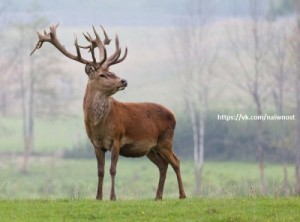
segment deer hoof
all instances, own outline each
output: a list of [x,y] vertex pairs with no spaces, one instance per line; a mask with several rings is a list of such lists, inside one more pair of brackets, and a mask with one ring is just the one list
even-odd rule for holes
[[115,195],[111,195],[110,200],[112,201],[116,201],[116,196]]
[[102,200],[102,194],[97,194],[96,199],[97,200]]
[[187,197],[185,196],[187,195],[183,194],[181,195],[180,195],[179,199],[185,199]]

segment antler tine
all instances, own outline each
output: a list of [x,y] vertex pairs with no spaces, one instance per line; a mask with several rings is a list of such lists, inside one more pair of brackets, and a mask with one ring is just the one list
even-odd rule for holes
[[121,58],[112,64],[116,64],[122,62],[127,56],[128,50],[126,46],[125,51],[125,52],[123,56],[121,57],[123,58]]
[[56,30],[59,24],[59,23],[56,25],[54,25],[50,26],[50,30],[49,34],[51,38],[53,41],[56,40],[57,40],[56,35]]
[[115,42],[116,46],[116,50],[113,54],[113,55],[110,56],[105,63],[105,67],[108,68],[110,66],[121,62],[126,58],[127,54],[127,48],[126,46],[125,52],[122,58],[120,60],[119,58],[121,54],[121,49],[119,47],[119,42],[118,35],[116,35]]
[[[79,48],[89,49],[89,52],[91,52],[93,61],[97,66],[97,67],[103,63],[103,62],[101,63],[102,59],[104,59],[104,61],[106,60],[105,53],[106,55],[106,50],[99,36],[94,27],[93,28],[96,37],[97,38],[93,39],[88,31],[85,35],[85,33],[82,33],[85,38],[90,44],[87,46],[80,46],[77,44]],[[95,55],[94,50],[97,46],[99,49],[100,59],[101,61],[97,64],[96,59]],[[103,57],[101,60],[102,54],[103,56]],[[102,48],[104,49],[102,51],[101,47]],[[102,43],[102,46],[101,45]]]
[[92,55],[93,62],[96,64],[97,64],[95,55],[94,50],[95,46],[94,48],[93,43],[91,40],[90,45],[90,51]]
[[90,36],[88,32],[87,34],[87,36],[84,32],[82,33],[84,37],[85,37],[88,42],[91,42],[91,36]]
[[115,59],[117,58],[120,53],[119,42],[118,35],[116,35],[115,40],[115,44],[116,48],[114,53],[108,58],[106,63],[110,64],[108,63],[110,63]]
[[74,43],[76,50],[78,58],[81,58],[80,47],[79,49],[80,46],[78,44],[77,37],[74,33]]
[[111,39],[109,39],[107,34],[104,28],[102,28],[104,27],[100,25],[100,26],[103,31],[105,37],[104,42],[103,40],[104,45],[109,45],[111,41]]
[[46,30],[44,30],[44,35],[43,35],[37,31],[38,39],[39,39],[37,43],[36,44],[35,48],[33,50],[30,54],[30,56],[38,49],[42,47],[42,46],[45,41],[49,41],[47,42],[51,41],[51,39],[49,33],[46,32]]
[[97,46],[99,50],[100,63],[99,61],[98,65],[100,66],[105,62],[107,58],[107,54],[106,49],[103,44],[97,32],[96,31],[94,26],[93,25],[93,30],[96,37],[95,41]]
[[[88,34],[82,33],[85,38],[90,44],[87,46],[79,46],[77,43],[79,49],[80,48],[89,49],[89,52],[91,52],[93,61],[96,65],[97,64],[96,57],[95,58],[94,48],[98,47],[97,46],[96,39],[92,39],[91,34],[90,36],[89,32],[86,33]],[[97,66],[98,68],[98,65]]]
[[[82,33],[83,35],[89,43],[91,43],[92,42],[91,37],[88,33],[89,36],[88,36],[84,33]],[[79,48],[88,49],[90,50],[88,52],[92,51],[91,50],[91,44],[89,44],[90,45],[84,46],[78,45]]]
[[116,56],[116,59],[115,59],[110,63],[107,65],[109,66],[117,64],[123,61],[127,56],[128,50],[126,46],[125,51],[125,52],[123,56],[119,59],[118,58],[120,57],[121,51],[121,49],[119,54],[117,58]]
[[41,33],[37,32],[39,39],[39,41],[37,42],[35,47],[30,54],[30,56],[38,49],[42,47],[43,42],[40,41],[40,34]]

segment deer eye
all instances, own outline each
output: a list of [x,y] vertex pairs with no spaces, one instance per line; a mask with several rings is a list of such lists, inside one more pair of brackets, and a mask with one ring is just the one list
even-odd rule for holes
[[103,78],[107,77],[103,74],[100,74],[99,77]]

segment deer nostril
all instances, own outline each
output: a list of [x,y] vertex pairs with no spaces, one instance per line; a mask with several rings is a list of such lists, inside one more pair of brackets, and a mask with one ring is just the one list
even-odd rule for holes
[[122,85],[126,87],[128,84],[126,80],[122,79],[121,81]]

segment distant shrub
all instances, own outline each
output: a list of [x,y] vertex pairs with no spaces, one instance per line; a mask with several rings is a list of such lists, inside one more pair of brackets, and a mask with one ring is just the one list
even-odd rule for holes
[[64,158],[83,159],[86,159],[95,158],[94,150],[91,143],[88,139],[84,139],[75,144],[74,146],[66,150],[63,155]]
[[[204,155],[206,160],[216,160],[229,161],[233,160],[238,161],[256,161],[257,156],[255,140],[255,127],[256,121],[226,121],[217,119],[217,113],[229,113],[227,112],[217,111],[219,112],[208,112],[205,125],[205,151]],[[286,123],[283,137],[285,137],[284,144],[280,145],[278,142],[278,135],[281,131],[279,121],[264,121],[263,139],[264,137],[263,146],[266,160],[273,162],[283,161],[288,162],[294,162],[294,151],[293,147],[294,143],[293,128],[292,121]],[[190,121],[187,115],[177,117],[176,131],[174,141],[174,148],[176,152],[180,157],[193,159],[193,134]]]

